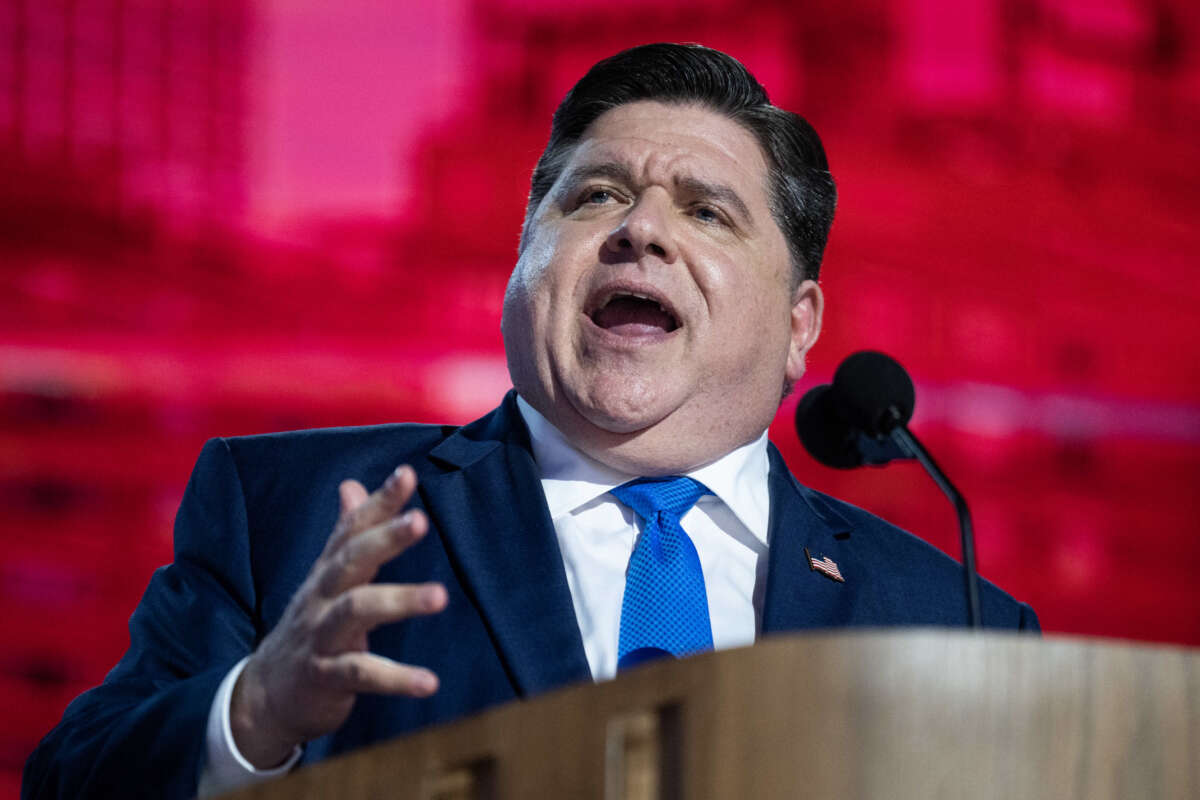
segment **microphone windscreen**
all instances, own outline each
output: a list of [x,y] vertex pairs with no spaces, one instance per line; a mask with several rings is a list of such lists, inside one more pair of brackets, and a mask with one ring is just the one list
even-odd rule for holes
[[797,407],[795,418],[797,433],[805,449],[819,462],[827,466],[842,469],[850,469],[863,465],[864,460],[857,443],[857,433],[838,411],[835,404],[831,385],[825,384],[810,389],[802,398]]
[[843,405],[843,413],[849,418],[849,422],[874,437],[885,435],[898,425],[905,425],[911,418],[915,404],[915,392],[911,379],[901,365],[889,356],[875,351],[860,351],[846,358],[836,370],[833,381],[833,390]]

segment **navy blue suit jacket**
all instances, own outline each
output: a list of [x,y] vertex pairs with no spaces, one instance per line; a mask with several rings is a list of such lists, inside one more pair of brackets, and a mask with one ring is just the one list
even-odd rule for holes
[[[371,649],[403,662],[425,665],[441,676],[441,690],[429,699],[362,697],[343,728],[306,746],[306,762],[590,677],[568,585],[525,427],[510,393],[500,408],[466,427],[395,425],[296,432],[209,441],[200,454],[176,519],[174,563],[157,571],[130,622],[131,647],[102,685],[78,697],[26,764],[23,797],[141,796],[186,797],[194,794],[204,750],[206,720],[217,686],[230,668],[250,652],[274,625],[323,547],[338,514],[337,484],[351,476],[374,488],[400,463],[413,464],[420,479],[415,503],[430,516],[430,534],[380,571],[379,582],[441,581],[450,593],[445,612],[378,629],[371,637]],[[762,622],[764,634],[820,628],[965,624],[962,577],[958,564],[926,543],[855,507],[797,484],[776,450],[770,447],[769,567]],[[982,587],[982,614],[988,627],[1037,630],[1034,612],[985,581]],[[835,560],[846,581],[839,584],[808,567],[804,550]]]

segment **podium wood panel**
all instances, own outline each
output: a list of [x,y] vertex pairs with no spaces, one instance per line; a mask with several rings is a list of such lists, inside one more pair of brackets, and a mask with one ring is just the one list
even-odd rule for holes
[[767,640],[754,647],[647,665],[607,683],[571,687],[299,770],[286,778],[228,795],[239,800],[297,798],[427,800],[593,798],[608,800],[752,798],[1188,798],[1200,798],[1200,651],[1073,639],[935,631],[794,635]]

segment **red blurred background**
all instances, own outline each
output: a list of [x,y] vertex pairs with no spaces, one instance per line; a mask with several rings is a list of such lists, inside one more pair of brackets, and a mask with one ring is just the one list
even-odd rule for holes
[[[1046,630],[1200,645],[1200,343],[1197,324],[1200,187],[1200,7],[1190,0],[814,0],[747,4],[733,0],[451,0],[405,7],[381,0],[11,0],[0,7],[0,238],[0,705],[0,796],[15,796],[23,759],[76,693],[101,679],[128,643],[124,625],[154,567],[170,559],[171,521],[194,458],[206,437],[292,428],[407,420],[464,422],[494,406],[508,385],[498,328],[500,300],[513,259],[529,175],[561,94],[594,60],[651,40],[697,41],[729,51],[749,65],[780,105],[803,112],[823,135],[842,197],[823,272],[829,314],[804,387],[827,379],[844,355],[867,346],[898,356],[919,384],[914,427],[966,493],[975,512],[981,572],[1036,607]],[[874,510],[957,556],[953,511],[915,464],[840,474],[811,462],[791,432],[794,398],[782,407],[772,435],[804,482]]]

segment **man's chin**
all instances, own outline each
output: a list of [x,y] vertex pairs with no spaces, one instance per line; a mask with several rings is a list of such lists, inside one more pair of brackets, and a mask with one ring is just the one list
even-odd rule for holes
[[594,392],[570,398],[572,405],[579,416],[601,435],[610,435],[616,437],[629,437],[646,430],[661,422],[669,413],[660,398],[647,396],[643,393],[628,392],[603,394]]

